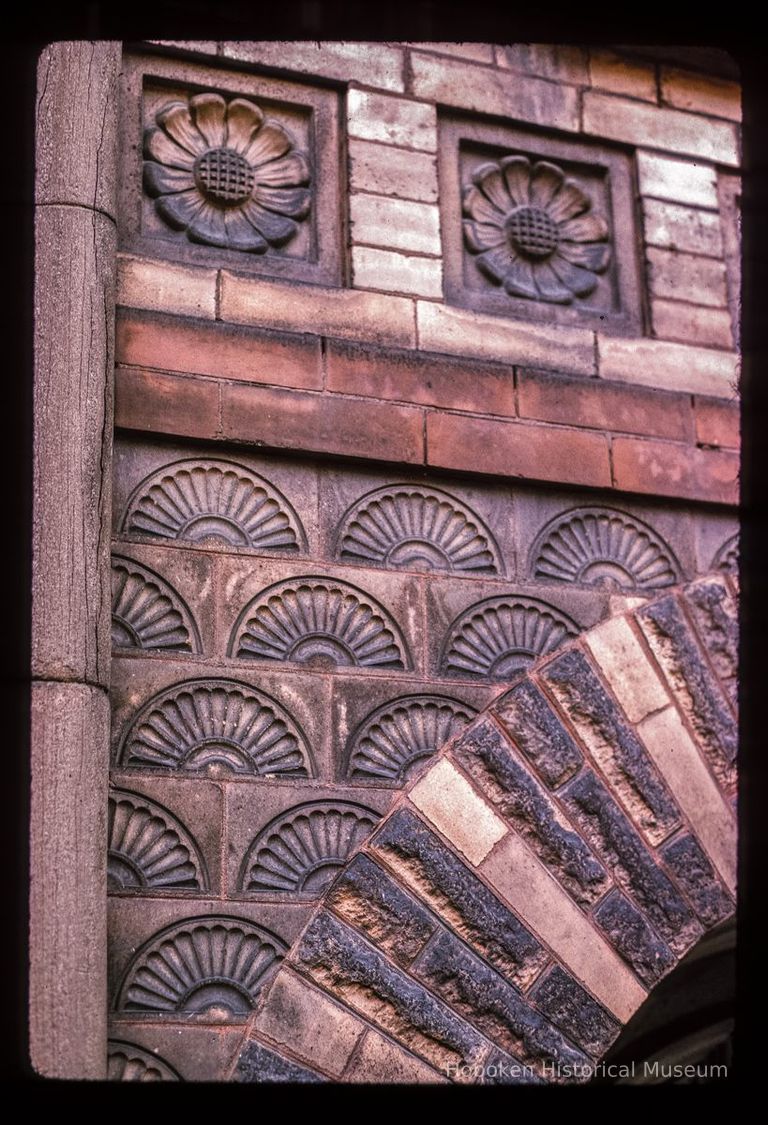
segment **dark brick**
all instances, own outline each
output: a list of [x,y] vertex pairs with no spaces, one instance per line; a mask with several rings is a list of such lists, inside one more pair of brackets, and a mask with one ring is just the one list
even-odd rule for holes
[[626,723],[617,705],[605,690],[588,660],[580,651],[572,649],[547,665],[542,677],[627,806],[632,811],[633,819],[656,840],[664,838],[679,822],[679,812],[641,742]]
[[364,855],[357,855],[334,884],[325,902],[402,966],[408,966],[436,929],[436,922],[376,864]]
[[446,931],[439,935],[428,947],[413,967],[419,977],[457,1012],[516,1058],[539,1071],[543,1064],[578,1065],[588,1061],[582,1053],[574,1049],[540,1012],[531,1007],[512,985],[503,980],[494,970],[468,950],[461,942]]
[[245,1083],[324,1083],[326,1079],[312,1071],[280,1055],[254,1040],[250,1040],[241,1053],[235,1070],[232,1077],[234,1081]]
[[663,937],[672,944],[683,940],[687,947],[689,930],[698,928],[688,907],[672,883],[653,859],[641,838],[604,786],[592,772],[585,770],[562,793],[563,801],[591,843],[609,866],[618,882],[631,893]]
[[619,891],[610,894],[596,910],[594,916],[597,923],[620,954],[628,961],[644,984],[650,987],[674,964],[675,958],[668,946],[661,940],[643,916]]
[[400,810],[386,820],[369,842],[370,847],[381,854],[398,873],[402,871],[408,876],[427,902],[438,910],[456,932],[508,978],[524,987],[539,971],[548,957],[538,942],[518,920],[462,862],[439,841],[414,814],[407,810]]
[[638,612],[637,618],[656,657],[664,670],[681,707],[696,733],[700,744],[721,784],[730,786],[735,780],[735,761],[737,749],[737,737],[733,719],[716,678],[707,665],[704,657],[675,597],[671,594]]
[[546,1081],[531,1068],[526,1066],[503,1052],[497,1052],[489,1057],[483,1068],[481,1085],[546,1085]]
[[300,966],[343,1003],[353,1008],[396,1040],[445,1073],[451,1065],[471,1065],[477,1063],[487,1047],[486,1041],[444,1004],[413,979],[405,975],[351,929],[322,910],[310,923],[295,952],[295,959]]
[[738,612],[736,604],[723,580],[712,579],[707,581],[694,583],[685,588],[684,595],[703,645],[735,709],[738,699]]
[[562,1029],[576,1043],[590,1054],[597,1057],[603,1054],[618,1035],[621,1029],[619,1024],[566,972],[557,964],[536,983],[529,996],[548,1019]]
[[606,891],[608,876],[579,835],[567,828],[550,798],[522,764],[516,760],[509,745],[490,719],[479,719],[454,747],[454,753],[468,772],[491,799],[505,818],[526,840],[542,861],[582,906],[589,906]]
[[684,835],[674,840],[661,851],[665,861],[692,903],[698,915],[708,928],[733,913],[733,903],[721,885],[711,864],[696,840],[691,835]]
[[584,762],[580,751],[555,714],[550,704],[532,683],[524,681],[514,687],[494,706],[494,710],[521,750],[533,764],[546,784],[554,789],[579,770]]

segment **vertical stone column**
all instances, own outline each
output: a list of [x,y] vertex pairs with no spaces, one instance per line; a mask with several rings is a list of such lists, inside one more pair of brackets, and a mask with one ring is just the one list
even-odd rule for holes
[[31,742],[30,1057],[38,1073],[63,1078],[102,1078],[106,1067],[106,819],[109,732],[110,604],[110,499],[112,428],[114,289],[116,258],[117,97],[121,45],[111,42],[61,42],[43,49],[38,63],[35,210],[34,443]]

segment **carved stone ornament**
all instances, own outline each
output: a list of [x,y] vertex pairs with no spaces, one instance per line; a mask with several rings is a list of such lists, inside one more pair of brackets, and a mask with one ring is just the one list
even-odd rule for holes
[[567,616],[546,603],[530,598],[511,596],[486,599],[467,609],[452,625],[445,644],[441,666],[445,673],[493,679],[504,679],[526,668],[539,656],[552,651],[579,631],[575,623]]
[[509,155],[494,163],[484,163],[472,173],[472,184],[463,192],[464,236],[466,247],[474,256],[477,267],[493,284],[501,286],[512,297],[568,305],[576,299],[588,296],[597,288],[597,275],[605,271],[610,261],[609,230],[604,218],[591,213],[592,201],[578,184],[553,163],[542,161],[532,164],[524,155]]
[[179,1075],[169,1064],[157,1056],[133,1044],[117,1040],[108,1040],[107,1081],[134,1081],[139,1082],[162,1081],[180,1081]]
[[448,697],[436,695],[422,695],[396,699],[375,710],[354,734],[348,754],[348,776],[357,779],[383,778],[389,781],[404,781],[415,766],[431,756],[473,719],[476,712],[473,708]]
[[167,104],[155,114],[156,125],[144,130],[144,187],[154,199],[157,212],[173,229],[184,231],[191,242],[258,254],[287,245],[296,235],[299,222],[307,217],[311,208],[310,173],[307,156],[295,148],[294,140],[282,125],[267,117],[255,103],[239,97],[228,101],[219,94],[207,92]]

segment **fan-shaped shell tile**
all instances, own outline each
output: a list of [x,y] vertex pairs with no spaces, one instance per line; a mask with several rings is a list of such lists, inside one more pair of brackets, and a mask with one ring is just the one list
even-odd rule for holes
[[294,807],[274,820],[261,831],[250,846],[241,867],[239,884],[242,891],[278,892],[317,896],[335,876],[338,870],[371,832],[380,815],[362,806],[342,801],[319,801]]
[[136,1081],[140,1082],[161,1081],[180,1081],[180,1076],[169,1064],[159,1057],[133,1044],[117,1040],[108,1040],[107,1081]]
[[244,608],[234,628],[229,649],[230,654],[240,658],[299,662],[317,667],[342,666],[378,667],[403,670],[411,666],[401,631],[387,611],[368,595],[343,582],[317,577],[302,577],[279,583],[264,590]]
[[122,523],[122,530],[155,538],[224,544],[231,547],[247,547],[262,551],[297,551],[305,546],[305,536],[298,517],[285,497],[267,481],[251,471],[233,462],[214,459],[177,460],[144,479],[129,500]]
[[204,862],[188,830],[172,814],[147,798],[127,791],[113,790],[109,798],[108,811],[108,885],[110,890],[146,889],[151,888],[197,890],[207,889],[208,882]]
[[713,567],[718,570],[733,574],[738,574],[739,566],[739,535],[736,534],[725,541],[718,551],[713,561]]
[[210,772],[230,770],[236,773],[306,777],[312,774],[310,750],[304,733],[279,703],[264,693],[233,680],[212,679],[189,681],[175,685],[151,700],[136,714],[121,743],[117,757],[118,763],[129,768],[175,770],[187,772]]
[[352,736],[347,754],[348,774],[351,778],[386,779],[392,781],[404,781],[413,766],[433,754],[471,721],[476,713],[475,709],[450,698],[437,695],[405,696],[392,701],[371,713]]
[[198,630],[191,613],[180,597],[166,580],[131,559],[113,555],[112,564],[112,643],[115,648],[133,648],[148,651],[179,651],[200,654],[201,648]]
[[679,568],[671,550],[653,530],[636,518],[611,508],[591,507],[569,511],[549,523],[540,534],[532,550],[532,571],[534,578],[621,589],[657,589],[675,585],[679,580]]
[[343,517],[337,536],[336,555],[346,561],[404,569],[447,571],[470,574],[504,574],[500,554],[492,534],[475,513],[455,498],[439,489],[405,485],[396,485],[378,489],[356,502]]
[[444,646],[441,667],[448,674],[494,679],[505,679],[529,666],[537,657],[553,650],[570,637],[577,634],[578,628],[570,618],[546,603],[536,599],[511,596],[483,600],[462,613],[451,626]]
[[137,952],[127,970],[118,996],[117,1010],[128,1012],[136,1011],[169,1015],[175,1013],[206,1014],[224,1019],[244,1016],[252,1010],[260,990],[275,972],[287,949],[283,941],[267,931],[243,919],[217,916],[187,919],[163,930],[157,934]]

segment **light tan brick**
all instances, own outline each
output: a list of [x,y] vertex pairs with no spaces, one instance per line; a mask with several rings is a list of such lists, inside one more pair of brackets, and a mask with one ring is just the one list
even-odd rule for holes
[[479,870],[525,923],[530,926],[598,1000],[622,1022],[626,1021],[645,999],[646,993],[631,972],[535,856],[515,833],[510,833],[493,850],[480,866]]
[[402,200],[392,197],[353,193],[350,199],[351,230],[353,243],[374,245],[392,249],[408,250],[441,256],[439,209],[437,205]]
[[443,835],[476,866],[485,858],[497,842],[508,832],[503,822],[483,799],[479,796],[466,778],[449,762],[441,759],[425,773],[409,793],[410,800]]
[[653,712],[668,706],[671,701],[653,664],[625,617],[615,617],[585,633],[583,638],[620,705],[631,722],[637,722]]
[[660,77],[660,83],[662,100],[680,109],[721,117],[737,122],[741,121],[741,93],[737,83],[700,75],[696,75],[679,70],[663,68]]
[[225,321],[305,332],[413,347],[415,343],[413,304],[409,298],[346,289],[326,289],[315,286],[298,286],[237,276],[223,271],[220,298],[221,318]]
[[516,74],[473,66],[466,62],[438,58],[413,52],[411,58],[413,92],[415,96],[434,100],[443,104],[550,126],[572,131],[578,130],[578,96],[575,88],[536,78],[522,82]]
[[531,74],[563,83],[584,84],[588,82],[587,57],[583,47],[558,44],[524,43],[516,43],[509,45],[497,47],[498,64],[520,73]]
[[320,75],[348,82],[357,82],[364,86],[399,91],[404,90],[403,73],[404,52],[401,45],[371,42],[255,41],[228,41],[221,44],[222,53],[225,58],[261,64],[312,75]]
[[416,296],[440,298],[442,294],[442,264],[439,259],[411,256],[388,250],[355,246],[352,251],[354,287],[409,294]]
[[116,303],[122,306],[168,312],[210,319],[214,319],[216,314],[216,270],[190,268],[166,262],[119,256],[118,261]]
[[344,1083],[370,1083],[393,1084],[411,1083],[428,1084],[440,1084],[448,1082],[448,1078],[412,1055],[402,1047],[370,1028],[344,1074]]
[[629,60],[611,51],[591,49],[589,63],[591,85],[597,88],[620,94],[653,102],[657,102],[657,88],[655,71],[653,67],[634,60]]
[[732,353],[651,339],[626,339],[597,334],[600,377],[672,390],[704,394],[722,398],[732,398],[734,394],[733,386],[738,374],[738,357]]
[[723,255],[723,243],[719,216],[711,212],[653,199],[645,199],[643,203],[645,239],[647,244],[670,250],[676,250],[718,257]]
[[650,302],[654,334],[661,339],[690,343],[703,346],[726,348],[733,348],[733,338],[730,310],[686,304],[682,302],[659,299],[654,299]]
[[697,837],[731,891],[735,890],[737,878],[736,867],[736,824],[732,814],[704,763],[676,708],[670,705],[667,709],[645,719],[637,728],[639,735],[689,821]]
[[435,158],[427,154],[352,138],[349,143],[350,183],[353,191],[366,191],[378,194],[425,202],[436,202],[438,198],[437,168]]
[[366,1028],[365,1024],[349,1012],[333,1003],[320,991],[284,966],[271,987],[265,1004],[255,1019],[253,1030],[266,1036],[277,1045],[285,1046],[298,1058],[336,1078],[340,1077],[353,1050]]
[[510,321],[444,305],[418,301],[417,310],[419,348],[429,351],[481,357],[580,374],[594,374],[593,333],[586,329],[548,325],[536,325]]
[[372,140],[428,152],[437,152],[437,118],[435,106],[394,96],[351,88],[348,93],[347,104],[348,130],[351,137]]
[[650,290],[653,296],[720,308],[726,308],[728,296],[725,264],[715,259],[652,248],[648,248],[646,254],[649,270]]
[[716,209],[720,206],[718,202],[716,172],[713,167],[693,161],[680,160],[640,151],[637,155],[637,162],[640,191],[643,196],[649,196]]
[[694,156],[728,165],[739,165],[739,156],[736,131],[731,123],[702,117],[673,109],[655,107],[615,96],[588,91],[584,93],[583,116],[583,130],[587,133],[632,144]]
[[407,44],[411,49],[440,54],[449,55],[491,65],[494,63],[494,48],[492,44],[468,42],[412,42]]

